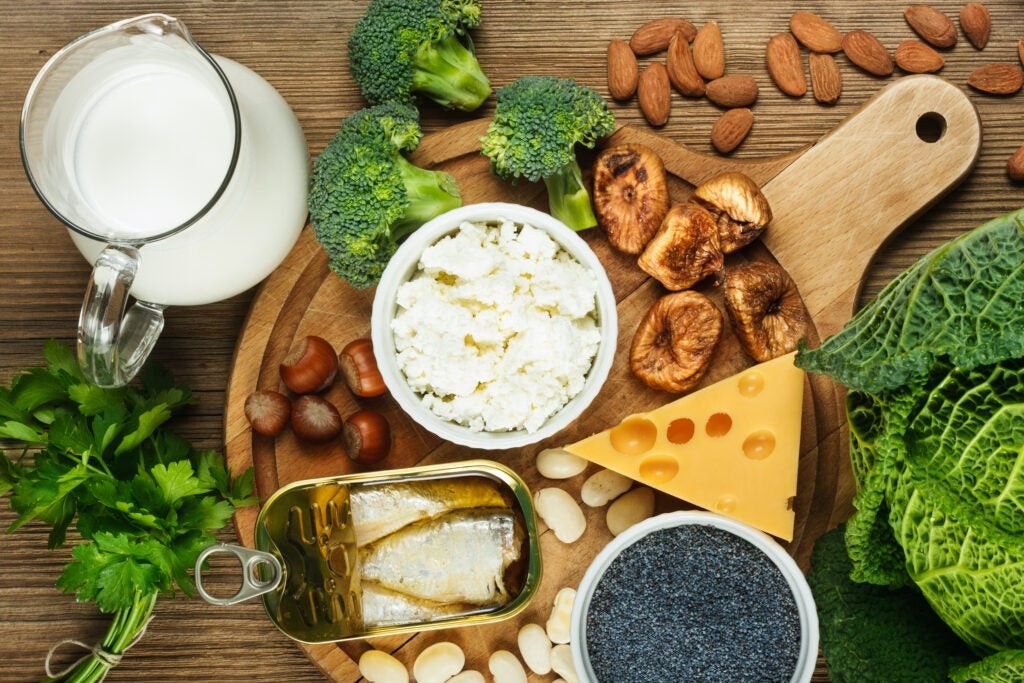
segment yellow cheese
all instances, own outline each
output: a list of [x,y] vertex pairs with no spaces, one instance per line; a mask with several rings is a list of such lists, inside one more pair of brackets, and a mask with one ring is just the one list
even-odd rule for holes
[[793,364],[795,352],[761,364],[646,413],[631,415],[614,427],[565,447],[569,452],[699,506],[738,519],[775,536],[791,541],[794,527],[793,499],[796,495],[800,440],[804,372]]

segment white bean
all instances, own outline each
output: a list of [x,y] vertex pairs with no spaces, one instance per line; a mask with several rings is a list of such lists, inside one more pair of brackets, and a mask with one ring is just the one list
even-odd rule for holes
[[573,663],[570,646],[567,644],[559,644],[552,649],[551,658],[552,669],[568,683],[579,683],[579,679]]
[[488,667],[494,678],[494,683],[527,683],[527,675],[522,665],[517,657],[511,652],[507,650],[498,650],[491,654],[488,663]]
[[568,479],[581,473],[586,469],[588,461],[563,449],[557,448],[543,449],[536,457],[536,467],[541,475],[550,479]]
[[380,650],[372,649],[361,654],[358,664],[360,674],[370,683],[408,683],[409,675],[405,665],[388,653]]
[[600,507],[610,502],[629,490],[633,483],[632,479],[610,469],[602,469],[590,476],[583,484],[581,490],[581,496],[584,503],[592,507]]
[[448,679],[447,683],[485,683],[485,677],[480,672],[473,670],[465,670]]
[[571,543],[577,540],[583,533],[586,527],[586,520],[578,503],[564,490],[552,487],[538,490],[534,497],[537,512],[547,526],[551,528],[557,538],[564,543]]
[[463,650],[455,643],[442,641],[429,646],[422,651],[416,659],[413,666],[413,673],[417,683],[444,683],[456,674],[462,671],[465,664],[465,656]]
[[552,611],[546,623],[546,634],[551,642],[557,644],[565,644],[570,641],[571,627],[571,614],[574,600],[576,596],[576,590],[570,587],[564,587],[558,591],[555,597]]
[[550,652],[552,644],[543,627],[535,623],[527,623],[519,630],[517,641],[520,652],[524,661],[529,669],[537,674],[544,675],[550,672]]
[[630,491],[617,499],[607,508],[606,521],[609,530],[615,537],[634,524],[643,520],[653,515],[655,504],[654,490],[646,487],[640,487]]

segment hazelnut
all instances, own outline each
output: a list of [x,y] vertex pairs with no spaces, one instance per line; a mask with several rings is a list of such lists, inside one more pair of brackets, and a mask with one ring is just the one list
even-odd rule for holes
[[675,291],[687,289],[708,275],[718,272],[723,267],[724,257],[719,245],[719,230],[714,218],[708,210],[692,202],[674,205],[665,217],[657,232],[638,259],[639,267],[663,284],[667,289]]
[[261,390],[253,393],[246,398],[244,405],[244,413],[253,430],[259,434],[271,437],[277,436],[284,428],[288,424],[291,412],[291,403],[287,396],[276,391],[268,390]]
[[707,209],[713,216],[718,227],[720,247],[723,253],[730,253],[750,243],[762,233],[772,219],[772,212],[767,200],[755,182],[741,173],[730,172],[716,176],[697,187],[691,199]]
[[293,403],[290,422],[293,433],[301,440],[316,443],[330,441],[338,436],[342,428],[342,420],[335,406],[321,396],[315,395],[304,395],[297,398]]
[[361,338],[348,343],[339,354],[339,362],[342,375],[353,394],[360,397],[373,397],[381,395],[387,391],[373,351],[372,343],[369,339]]
[[346,454],[353,460],[362,464],[374,464],[380,461],[389,454],[392,442],[390,426],[385,417],[379,413],[371,410],[360,410],[348,417],[345,421],[342,432]]
[[650,387],[676,393],[688,391],[698,384],[709,366],[714,349],[722,335],[723,315],[708,297],[692,289],[662,296],[650,309],[640,324],[634,336],[630,350],[630,367],[634,374]]
[[316,393],[324,390],[330,386],[336,376],[339,362],[338,357],[330,343],[318,336],[307,336],[296,345],[280,365],[280,375],[286,387],[291,391],[298,394]]
[[750,356],[759,362],[767,361],[795,350],[798,342],[806,333],[809,320],[807,312],[794,282],[781,266],[772,263],[757,261],[727,268],[724,273],[724,289],[726,309],[737,337],[743,347]]

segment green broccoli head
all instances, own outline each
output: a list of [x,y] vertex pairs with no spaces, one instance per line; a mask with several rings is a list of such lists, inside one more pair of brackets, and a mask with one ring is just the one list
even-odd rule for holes
[[601,96],[593,90],[574,81],[546,76],[529,76],[497,89],[494,119],[481,141],[481,152],[491,160],[491,169],[502,178],[523,178],[535,182],[542,179],[547,186],[551,214],[576,231],[596,226],[597,222],[590,204],[590,198],[583,184],[575,148],[577,144],[592,148],[600,138],[612,133],[615,123],[614,116]]
[[371,0],[366,12],[356,25],[348,43],[352,73],[365,98],[372,104],[395,100],[412,104],[415,93],[420,93],[446,107],[469,111],[477,109],[490,95],[490,84],[472,50],[467,31],[480,23],[480,0]]
[[403,238],[431,218],[462,204],[455,180],[446,173],[417,168],[401,154],[415,149],[422,138],[416,109],[408,105],[390,102],[359,111],[346,119],[338,132],[315,161],[308,200],[311,223],[317,240],[327,252],[331,270],[357,287],[368,287],[377,283],[388,261]]

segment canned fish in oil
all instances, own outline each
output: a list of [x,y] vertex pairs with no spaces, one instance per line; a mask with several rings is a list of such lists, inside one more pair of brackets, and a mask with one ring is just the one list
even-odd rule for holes
[[[260,595],[269,616],[282,632],[300,642],[318,643],[412,631],[485,623],[510,617],[525,609],[540,583],[541,561],[532,498],[524,482],[511,469],[492,461],[476,460],[453,464],[433,465],[296,482],[278,490],[266,500],[256,520],[254,549],[224,544],[209,547],[197,559],[195,573],[198,592],[213,604],[232,604]],[[202,587],[202,566],[212,553],[230,553],[242,561],[242,588],[231,598],[215,598]]]

